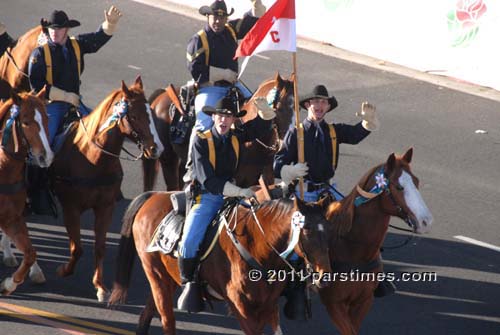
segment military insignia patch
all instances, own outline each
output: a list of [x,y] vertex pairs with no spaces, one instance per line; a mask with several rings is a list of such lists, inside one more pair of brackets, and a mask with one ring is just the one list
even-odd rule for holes
[[41,32],[38,37],[37,42],[39,46],[40,46],[48,42],[47,35],[45,33]]

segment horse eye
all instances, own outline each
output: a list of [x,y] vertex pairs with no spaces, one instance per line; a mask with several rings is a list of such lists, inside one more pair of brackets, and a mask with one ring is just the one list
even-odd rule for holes
[[23,123],[22,121],[22,126],[28,127],[30,123],[26,121],[24,121]]
[[401,185],[397,184],[396,187],[397,190],[399,191],[403,191],[404,189],[405,188]]

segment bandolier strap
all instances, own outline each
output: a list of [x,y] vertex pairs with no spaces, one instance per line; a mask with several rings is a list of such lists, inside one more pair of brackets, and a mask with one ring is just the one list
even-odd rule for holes
[[[49,85],[53,85],[52,59],[49,46],[47,42],[43,46],[44,54],[44,58],[46,66],[46,80]],[[78,72],[78,78],[80,78],[81,72],[81,54],[79,45],[77,40],[72,36],[70,39],[77,60]]]

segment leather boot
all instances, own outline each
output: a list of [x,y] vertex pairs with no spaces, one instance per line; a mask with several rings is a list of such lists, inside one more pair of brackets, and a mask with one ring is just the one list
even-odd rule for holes
[[30,210],[33,214],[52,216],[57,219],[58,213],[55,197],[50,189],[49,184],[48,169],[32,165],[28,165],[27,169],[28,189],[28,203]]
[[181,277],[182,287],[183,290],[177,302],[178,309],[184,311],[191,313],[197,313],[204,310],[204,302],[202,298],[202,288],[196,277],[198,265],[198,258],[186,258],[178,257],[178,263]]
[[[287,318],[291,320],[295,320],[304,321],[308,320],[311,316],[311,311],[310,302],[307,296],[306,291],[306,281],[301,281],[299,276],[295,276],[295,281],[289,281],[283,293],[287,300],[284,307],[284,313]],[[302,260],[298,260],[294,261],[290,261],[291,265],[295,268],[296,271],[303,269],[303,264]]]
[[396,292],[396,288],[395,284],[391,281],[387,280],[387,278],[383,278],[385,279],[381,281],[379,281],[378,285],[374,291],[374,297],[378,298],[388,296]]

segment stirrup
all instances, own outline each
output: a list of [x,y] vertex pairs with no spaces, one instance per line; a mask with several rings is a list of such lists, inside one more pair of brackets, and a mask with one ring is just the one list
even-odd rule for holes
[[197,282],[190,281],[186,283],[183,287],[183,291],[178,299],[177,304],[177,308],[182,311],[185,311],[189,313],[198,313],[204,310],[204,301],[202,298],[202,289],[201,285]]

